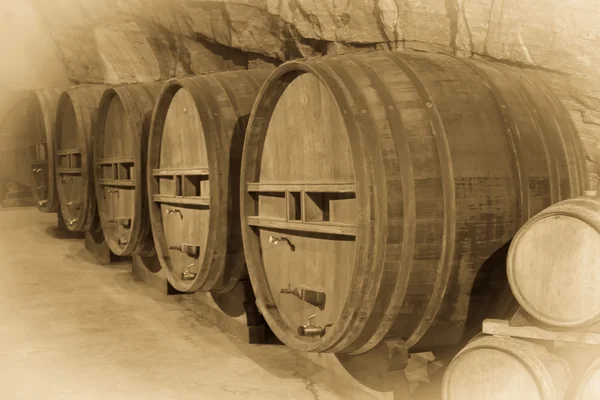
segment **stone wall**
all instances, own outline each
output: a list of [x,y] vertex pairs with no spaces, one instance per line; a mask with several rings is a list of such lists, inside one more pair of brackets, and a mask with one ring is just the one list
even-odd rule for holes
[[56,46],[68,77],[73,82],[138,82],[231,69],[275,65],[290,59],[365,49],[390,49],[444,52],[470,57],[479,57],[523,67],[552,85],[570,111],[586,147],[593,186],[597,185],[600,153],[600,73],[596,68],[600,61],[600,0],[270,0],[29,0]]

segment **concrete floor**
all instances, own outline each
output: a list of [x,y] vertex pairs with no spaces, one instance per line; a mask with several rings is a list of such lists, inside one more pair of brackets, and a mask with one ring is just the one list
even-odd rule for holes
[[199,318],[179,303],[132,280],[129,264],[99,267],[88,255],[81,239],[60,239],[55,237],[56,214],[43,214],[32,208],[0,209],[0,400],[20,399],[145,399],[288,399],[327,400],[338,398],[298,375],[290,364],[293,359],[290,351],[282,346],[253,346],[244,343]]

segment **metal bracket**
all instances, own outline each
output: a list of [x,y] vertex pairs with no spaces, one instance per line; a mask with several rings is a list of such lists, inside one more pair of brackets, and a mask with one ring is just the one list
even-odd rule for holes
[[319,308],[321,310],[325,309],[326,297],[326,293],[313,290],[309,289],[300,288],[296,287],[292,289],[291,285],[286,288],[280,290],[280,293],[285,294],[291,294],[295,296],[301,300]]
[[168,246],[169,250],[175,250],[185,254],[192,258],[198,259],[197,258],[199,257],[200,253],[200,247],[198,246],[182,243],[183,244],[176,245],[172,245]]

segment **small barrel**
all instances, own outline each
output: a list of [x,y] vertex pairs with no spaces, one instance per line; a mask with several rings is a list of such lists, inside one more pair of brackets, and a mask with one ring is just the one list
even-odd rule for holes
[[562,400],[570,385],[571,375],[569,364],[564,360],[552,354],[543,346],[519,339],[489,336],[485,336],[473,340],[455,356],[445,372],[442,384],[442,400],[478,400],[482,399],[515,400]]
[[150,135],[148,159],[148,194],[152,231],[158,257],[168,279],[175,289],[184,292],[203,291],[228,292],[246,272],[240,231],[239,210],[239,187],[240,161],[247,119],[260,86],[268,76],[268,71],[252,70],[228,72],[171,80],[164,85],[155,107]]
[[59,207],[56,185],[54,150],[55,142],[56,112],[58,101],[63,89],[56,88],[36,91],[31,94],[28,107],[29,139],[29,148],[31,169],[33,177],[32,190],[39,210],[43,212],[57,212]]
[[85,232],[97,227],[97,215],[93,185],[93,169],[92,158],[93,128],[94,124],[92,120],[99,104],[100,99],[107,86],[99,85],[93,85],[67,90],[61,94],[57,107],[55,151],[56,183],[60,204],[60,209],[67,228],[71,231],[81,231]]
[[573,395],[572,400],[596,400],[600,399],[600,359],[597,359],[588,366],[579,381]]
[[546,325],[559,328],[584,328],[600,322],[600,269],[597,264],[600,257],[600,198],[591,195],[569,199],[552,205],[536,215],[520,229],[511,243],[507,260],[507,274],[512,292],[523,309],[535,319]]
[[480,274],[482,265],[509,242],[526,220],[551,204],[583,193],[587,179],[583,150],[570,115],[551,90],[522,71],[505,65],[458,58],[450,55],[400,52],[374,52],[289,62],[276,69],[263,86],[251,114],[243,150],[241,210],[243,240],[248,268],[260,311],[279,340],[298,351],[361,354],[385,340],[404,340],[413,351],[461,342],[470,313],[474,309],[486,314],[471,296],[476,277],[484,276],[477,288],[479,294],[497,283],[484,279],[494,273]]
[[119,256],[149,256],[155,254],[148,212],[146,178],[146,171],[148,136],[152,111],[155,100],[162,86],[160,82],[123,86],[106,89],[99,104],[94,149],[95,190],[99,217],[106,241],[112,252]]

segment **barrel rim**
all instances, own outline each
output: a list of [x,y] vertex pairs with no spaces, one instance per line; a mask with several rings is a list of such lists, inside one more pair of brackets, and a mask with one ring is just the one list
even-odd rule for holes
[[596,373],[600,371],[600,358],[598,358],[589,363],[581,377],[573,395],[573,400],[582,400],[583,391],[589,382],[591,377]]
[[[459,352],[452,360],[445,371],[442,381],[441,387],[443,400],[452,400],[448,398],[451,375],[452,371],[457,367],[457,361],[461,361],[468,355],[474,351],[483,349],[500,351],[512,356],[529,371],[537,386],[541,396],[541,400],[552,399],[556,397],[552,379],[549,373],[542,362],[534,356],[527,358],[532,355],[531,348],[534,346],[544,347],[527,341],[510,337],[483,336],[474,339],[463,348]],[[570,378],[570,370],[566,369],[566,370]],[[509,343],[510,347],[501,345]]]
[[[200,269],[204,274],[199,274],[188,284],[184,284],[171,270],[171,264],[166,262],[163,247],[166,240],[164,235],[162,218],[160,206],[153,205],[152,196],[159,190],[151,170],[157,167],[160,161],[160,152],[167,113],[176,94],[183,89],[187,91],[193,99],[204,129],[204,138],[207,149],[207,156],[209,175],[220,176],[221,170],[217,156],[219,144],[218,133],[213,131],[212,127],[208,128],[210,116],[201,116],[198,104],[206,100],[203,93],[192,87],[197,84],[195,78],[199,81],[205,79],[205,75],[195,77],[183,78],[173,78],[166,81],[156,99],[152,114],[147,151],[147,166],[146,170],[147,186],[147,193],[152,234],[155,244],[156,254],[168,280],[174,288],[181,292],[194,292],[200,290],[210,290],[205,287],[208,273],[211,269],[211,265],[215,257],[217,229],[222,218],[223,194],[216,179],[209,179],[210,191],[210,212],[205,254]],[[158,154],[153,154],[155,146]]]
[[[307,72],[318,78],[331,93],[343,115],[351,149],[355,176],[357,209],[364,211],[357,214],[357,227],[354,265],[364,266],[373,262],[374,245],[372,244],[375,235],[372,224],[368,223],[377,205],[373,198],[374,194],[369,184],[372,179],[368,153],[373,143],[367,141],[349,106],[345,113],[342,104],[349,104],[348,95],[342,85],[332,76],[327,77],[315,62],[291,61],[278,67],[268,77],[257,96],[249,118],[241,165],[240,188],[240,214],[242,226],[242,235],[249,275],[256,295],[258,308],[268,324],[277,336],[289,346],[301,351],[313,351],[328,352],[335,351],[338,344],[349,333],[358,337],[368,320],[358,318],[359,311],[367,302],[362,301],[364,295],[352,290],[353,285],[358,286],[360,279],[356,276],[360,273],[365,274],[368,268],[353,268],[348,295],[344,301],[339,318],[321,339],[299,337],[294,329],[288,326],[277,309],[266,304],[275,305],[268,283],[261,258],[261,248],[255,232],[245,221],[247,216],[246,205],[248,201],[247,189],[249,176],[258,174],[259,167],[251,167],[262,154],[262,143],[269,125],[261,121],[259,127],[254,126],[257,120],[270,120],[275,104],[290,82]],[[250,144],[257,135],[259,145],[252,155],[249,154]],[[376,284],[365,277],[364,284]],[[335,87],[337,94],[332,91]]]
[[515,275],[516,268],[518,268],[518,263],[516,259],[516,255],[518,244],[529,229],[534,225],[546,219],[558,216],[570,217],[583,222],[594,229],[600,235],[600,227],[592,224],[581,215],[573,211],[563,210],[560,208],[566,205],[579,205],[582,203],[593,201],[593,197],[587,197],[583,196],[564,200],[553,204],[549,206],[533,217],[518,230],[511,243],[507,256],[507,263],[506,267],[508,283],[515,298],[521,307],[529,314],[538,321],[550,326],[560,328],[585,328],[594,325],[600,321],[600,307],[596,312],[590,313],[590,317],[581,317],[571,320],[559,320],[554,318],[550,315],[543,315],[527,301],[521,290]]

